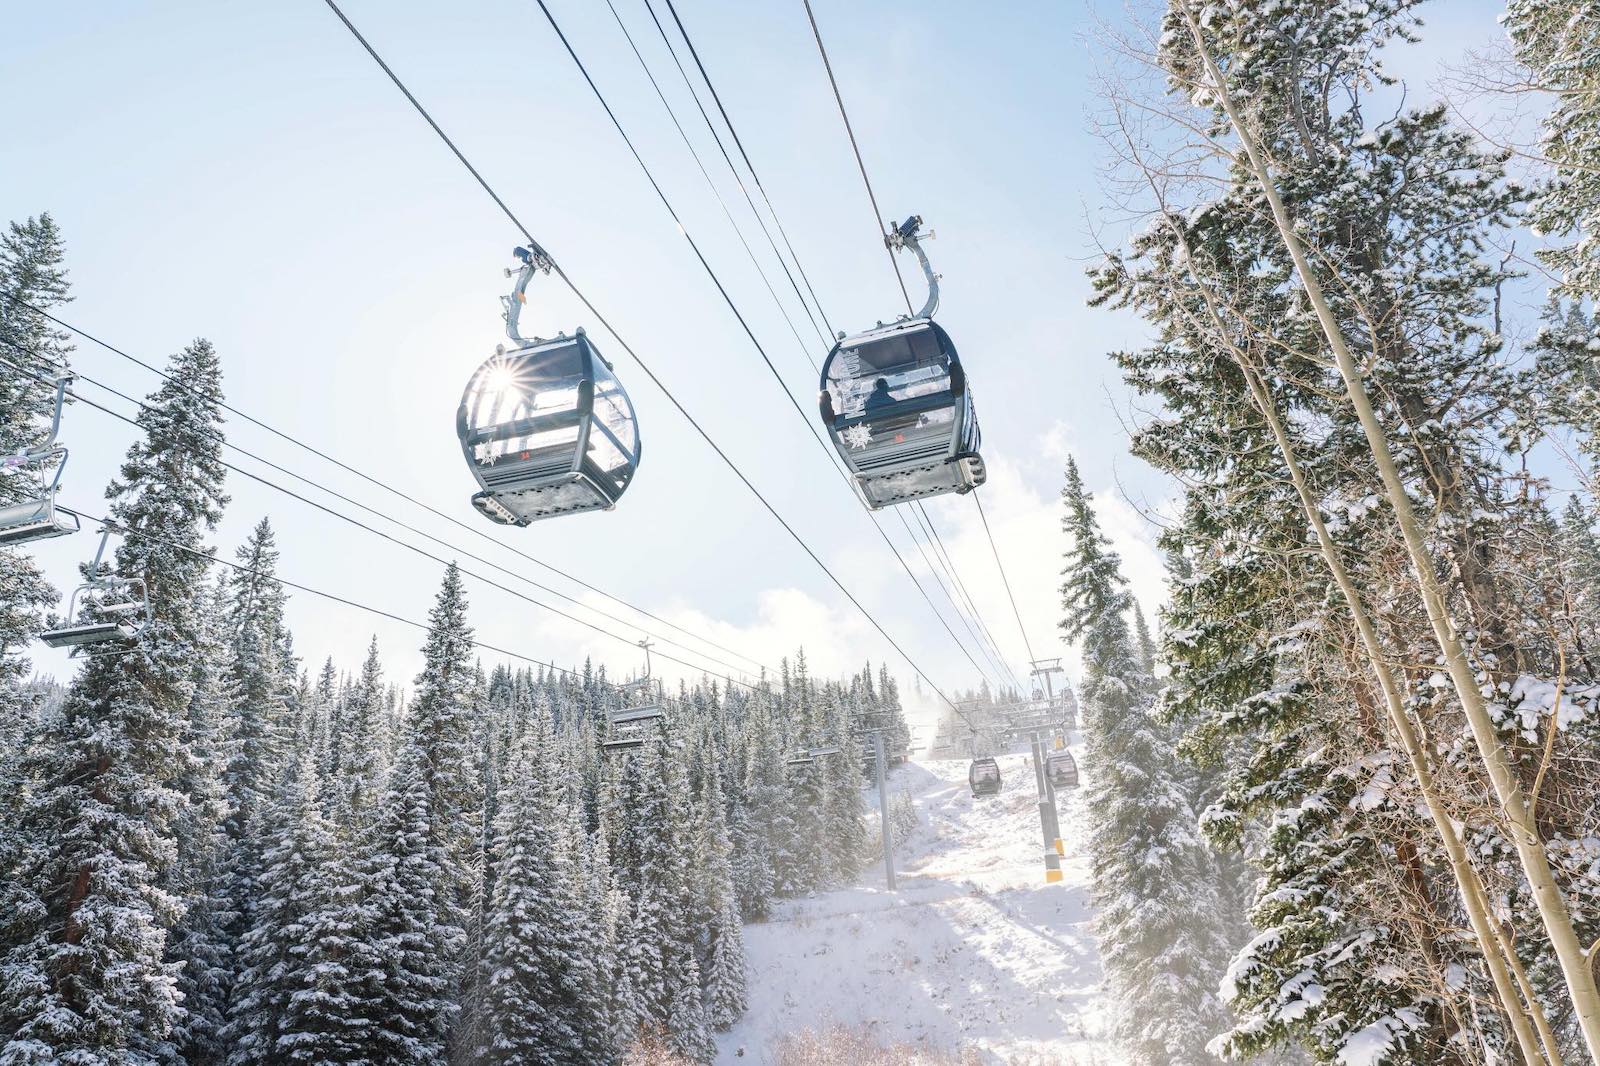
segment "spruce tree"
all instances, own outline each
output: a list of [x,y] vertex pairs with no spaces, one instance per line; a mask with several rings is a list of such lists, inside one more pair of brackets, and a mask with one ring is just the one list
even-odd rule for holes
[[224,778],[228,757],[226,673],[229,655],[223,611],[226,590],[218,584],[201,589],[202,639],[193,656],[193,688],[185,724],[183,748],[189,758],[175,784],[187,797],[187,807],[175,826],[177,862],[169,878],[173,892],[185,899],[185,912],[168,939],[168,958],[181,964],[179,987],[185,1011],[172,1036],[178,1060],[195,1065],[222,1062],[226,1049],[223,1034],[228,990],[233,972],[232,941],[228,934],[232,916],[226,878],[228,841],[223,827],[230,809]]
[[742,932],[735,896],[731,844],[719,771],[711,770],[698,808],[695,869],[699,883],[699,901],[695,928],[705,930],[705,949],[701,955],[700,968],[704,985],[707,1024],[718,1031],[730,1028],[746,1009],[745,965]]
[[[26,374],[6,369],[0,375],[0,456],[16,456],[41,444],[49,432],[54,393],[29,375],[52,380],[67,370],[67,336],[33,307],[45,312],[69,299],[61,235],[49,213],[12,223],[0,240],[0,309],[0,358],[25,369]],[[19,683],[29,666],[24,652],[43,622],[43,612],[57,597],[28,553],[12,547],[0,547],[0,731],[0,739],[8,739],[15,723],[29,718]],[[37,492],[38,486],[19,471],[0,466],[0,507]],[[17,751],[8,743],[3,752]]]
[[[292,664],[284,663],[286,594],[275,576],[278,559],[275,535],[268,519],[261,518],[235,553],[237,567],[226,570],[225,634],[230,653],[226,677],[229,702],[229,755],[225,778],[230,804],[224,828],[228,844],[226,859],[226,934],[240,944],[256,929],[265,851],[274,844],[268,825],[268,809],[278,788],[299,768],[288,681],[292,676]],[[238,1014],[237,1003],[230,1003],[229,1014]]]
[[432,893],[438,909],[436,950],[452,964],[460,964],[478,875],[474,866],[481,804],[473,743],[476,676],[472,631],[466,620],[467,602],[459,569],[453,563],[447,569],[433,610],[423,650],[424,662],[407,715],[404,740],[428,795],[430,835],[438,879]]
[[1575,238],[1574,243],[1541,249],[1539,255],[1559,274],[1561,287],[1574,296],[1600,301],[1600,179],[1593,162],[1600,153],[1600,15],[1589,0],[1509,0],[1502,20],[1529,87],[1546,92],[1552,104],[1543,116],[1539,149],[1555,174],[1536,202],[1532,221],[1538,233],[1559,238]]
[[[42,444],[48,433],[53,397],[48,387],[27,375],[49,380],[67,370],[66,335],[28,305],[45,311],[69,299],[61,236],[48,213],[11,224],[0,241],[0,292],[15,298],[0,297],[0,357],[29,373],[0,372],[0,457],[16,456]],[[25,651],[43,625],[45,610],[58,598],[29,553],[15,548],[0,548],[0,821],[14,828],[23,785],[22,754],[36,727],[37,702],[22,686],[31,664]],[[0,466],[0,507],[39,491],[30,471]],[[21,842],[15,832],[0,832],[0,882],[9,881]]]
[[259,1063],[349,1061],[359,1044],[352,1030],[357,1021],[342,932],[329,923],[336,858],[333,835],[323,815],[314,760],[308,752],[299,758],[287,778],[259,814],[264,841],[251,924],[239,946],[241,971],[237,981],[228,1032],[231,1066]]
[[0,965],[0,1030],[8,1034],[0,1060],[120,1063],[129,1056],[170,1057],[172,1028],[181,1019],[177,965],[166,958],[166,936],[183,912],[182,902],[167,888],[176,857],[175,836],[189,798],[174,785],[193,757],[184,744],[197,652],[204,644],[204,613],[197,601],[208,560],[203,537],[216,522],[225,501],[220,453],[220,370],[214,348],[199,339],[173,358],[166,381],[136,417],[141,433],[107,492],[116,529],[125,531],[114,557],[117,574],[145,582],[153,618],[132,648],[89,659],[42,735],[17,823],[29,848],[2,890],[5,956]]
[[353,976],[365,998],[369,1059],[375,1062],[443,1063],[446,1056],[446,1039],[456,1007],[452,1001],[453,965],[440,954],[439,944],[452,942],[459,932],[439,929],[439,862],[434,836],[431,795],[418,748],[404,747],[388,782],[364,864],[365,905],[371,918],[367,935],[373,967]]
[[384,760],[381,745],[384,706],[387,694],[375,635],[371,641],[358,680],[347,691],[335,730],[337,756],[332,785],[339,798],[342,810],[354,815],[367,811],[375,805],[380,795],[380,784]]
[[517,761],[495,834],[496,873],[494,897],[490,904],[487,963],[488,981],[486,1009],[489,1036],[479,1053],[479,1061],[569,1066],[592,1061],[596,1051],[585,1015],[597,1007],[596,992],[580,975],[589,972],[581,956],[586,929],[573,875],[569,842],[564,840],[555,779],[548,754],[540,745]]
[[1151,684],[1133,643],[1128,616],[1133,604],[1120,570],[1120,560],[1102,533],[1074,461],[1067,460],[1063,527],[1069,538],[1062,589],[1065,637],[1082,645],[1083,681],[1080,689],[1088,789],[1085,805],[1094,878],[1095,928],[1106,977],[1119,1008],[1113,1032],[1132,1063],[1151,1066],[1211,1062],[1205,1045],[1219,1027],[1221,1013],[1213,991],[1219,976],[1215,870],[1197,833],[1194,813],[1180,781],[1172,739],[1151,714]]

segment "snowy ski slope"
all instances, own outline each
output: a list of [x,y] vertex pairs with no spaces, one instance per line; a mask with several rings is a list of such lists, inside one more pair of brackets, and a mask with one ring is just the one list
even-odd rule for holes
[[974,801],[966,785],[966,760],[915,761],[891,773],[891,795],[903,788],[915,795],[919,828],[898,850],[899,892],[884,890],[881,863],[867,871],[858,886],[780,904],[769,921],[745,926],[751,1009],[735,1028],[719,1040],[718,1063],[765,1063],[773,1040],[782,1034],[839,1024],[866,1029],[884,1044],[907,1044],[947,1053],[970,1049],[981,1063],[1111,1066],[1121,1061],[1104,1040],[1099,960],[1089,925],[1089,867],[1081,848],[1077,796],[1062,794],[1062,829],[1067,851],[1062,883],[1045,884],[1033,776],[1026,754],[1000,758],[1005,787],[999,796]]

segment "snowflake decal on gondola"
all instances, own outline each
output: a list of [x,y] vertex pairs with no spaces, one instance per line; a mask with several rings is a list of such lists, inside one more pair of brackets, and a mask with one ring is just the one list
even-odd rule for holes
[[842,439],[854,450],[864,449],[872,440],[870,428],[867,424],[859,423],[843,430],[841,434]]

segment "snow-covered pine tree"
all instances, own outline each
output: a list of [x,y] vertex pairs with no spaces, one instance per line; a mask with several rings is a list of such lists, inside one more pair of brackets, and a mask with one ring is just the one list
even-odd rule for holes
[[198,605],[203,621],[201,641],[193,651],[193,685],[185,726],[183,747],[188,759],[174,784],[187,796],[187,808],[175,824],[176,864],[170,875],[170,889],[185,901],[185,913],[168,937],[168,959],[181,964],[179,989],[183,996],[183,1014],[173,1033],[174,1060],[197,1066],[222,1062],[227,1048],[223,1037],[228,991],[234,969],[233,944],[228,934],[231,918],[226,871],[229,845],[224,826],[230,807],[225,782],[229,743],[227,726],[228,692],[226,673],[230,656],[224,612],[226,589],[221,583],[202,588]]
[[1577,470],[1591,500],[1600,495],[1600,312],[1585,314],[1580,304],[1552,299],[1545,309],[1541,325],[1531,347],[1535,358],[1528,386],[1529,410],[1525,433],[1531,440],[1560,427],[1574,431],[1576,451],[1587,460],[1588,470]]
[[64,1060],[90,1066],[128,1062],[128,1056],[169,1057],[171,1030],[180,1017],[176,965],[165,959],[166,935],[182,914],[182,904],[165,886],[175,860],[174,831],[188,798],[173,785],[191,758],[184,745],[196,650],[203,645],[204,617],[197,600],[209,559],[203,542],[225,503],[220,455],[220,367],[212,345],[199,339],[173,358],[166,380],[136,417],[141,433],[107,491],[113,520],[124,535],[115,555],[116,572],[145,581],[154,618],[135,645],[122,653],[90,658],[40,738],[30,788],[17,818],[28,846],[0,901],[5,957],[0,962],[0,1060],[37,1062]]
[[[1566,584],[1572,617],[1570,623],[1576,632],[1587,635],[1600,634],[1600,534],[1592,508],[1574,495],[1562,513],[1559,538],[1566,574]],[[1586,671],[1592,674],[1600,673],[1600,649],[1585,644],[1578,649]]]
[[581,831],[582,810],[569,811],[569,832],[582,851],[582,879],[579,894],[585,932],[583,952],[589,967],[590,1002],[586,1004],[585,1017],[593,1027],[592,1044],[610,1054],[618,1053],[617,1034],[619,1030],[615,1015],[615,990],[620,971],[618,925],[627,911],[621,900],[613,907],[612,871],[606,833],[600,827],[585,836]]
[[369,1061],[435,1064],[446,1062],[446,1039],[455,1008],[452,998],[454,965],[440,954],[439,945],[459,936],[459,930],[439,930],[437,893],[441,878],[432,822],[432,800],[419,749],[408,745],[400,753],[377,811],[374,831],[363,864],[364,903],[369,917],[367,967],[351,974],[352,984],[362,991]]
[[890,730],[884,741],[893,751],[904,751],[910,746],[911,732],[899,695],[898,684],[885,666],[880,665],[877,677],[878,718],[889,722]]
[[738,912],[731,859],[732,849],[719,770],[712,767],[697,808],[695,868],[699,892],[695,931],[704,935],[704,948],[700,957],[707,1021],[716,1030],[727,1030],[746,1010],[745,966],[741,923]]
[[318,672],[315,684],[310,681],[309,671],[303,674],[300,701],[305,707],[306,724],[315,738],[309,746],[302,746],[302,751],[314,748],[317,754],[317,768],[320,782],[319,789],[325,804],[331,804],[337,797],[337,791],[329,786],[338,777],[341,758],[343,693],[337,669],[329,657]]
[[693,922],[696,905],[695,875],[683,743],[675,734],[647,747],[624,764],[623,816],[626,823],[615,854],[628,857],[621,884],[635,904],[623,959],[631,985],[630,998],[637,1003],[644,1026],[663,1030],[673,1049],[697,1061],[709,1061],[712,1047],[706,1025]]
[[374,634],[357,681],[347,689],[337,721],[335,750],[337,754],[332,787],[338,797],[341,809],[352,815],[362,816],[373,808],[381,795],[381,780],[384,764],[382,719],[387,695],[377,641]]
[[1536,200],[1532,220],[1537,232],[1555,237],[1575,237],[1573,244],[1540,250],[1539,255],[1559,274],[1562,288],[1577,297],[1600,301],[1600,179],[1593,162],[1600,154],[1600,14],[1589,0],[1509,0],[1503,22],[1528,86],[1548,93],[1551,103],[1542,120],[1543,130],[1538,150],[1554,171],[1553,179]]
[[1154,682],[1156,666],[1155,646],[1142,607],[1135,599],[1133,605],[1134,644],[1140,665],[1146,676]]
[[[861,705],[859,699],[870,698],[870,692],[847,693],[836,688],[825,700],[825,743],[836,744],[842,749],[841,755],[820,759],[818,766],[825,806],[823,854],[826,884],[850,884],[859,876],[867,846],[862,785],[861,763],[854,756],[864,741],[854,727],[855,721],[875,711],[875,705]],[[873,714],[873,724],[893,724]]]
[[545,738],[539,736],[513,764],[495,833],[496,888],[490,906],[486,969],[489,976],[485,1006],[488,1037],[477,1053],[481,1062],[568,1066],[597,1061],[603,1050],[597,1044],[598,1030],[590,1018],[598,1005],[597,990],[583,977],[591,971],[582,956],[587,930],[572,864],[571,841],[565,840],[558,785]]
[[1205,1047],[1222,1022],[1222,1013],[1215,994],[1221,950],[1214,925],[1217,906],[1215,872],[1181,783],[1171,736],[1151,715],[1151,684],[1133,642],[1128,616],[1133,605],[1120,569],[1120,559],[1101,532],[1074,460],[1067,460],[1063,527],[1069,538],[1062,589],[1065,637],[1082,645],[1083,679],[1080,692],[1088,789],[1085,804],[1094,877],[1095,927],[1106,976],[1119,1010],[1113,1032],[1131,1061],[1138,1066],[1179,1066],[1214,1061]]
[[459,568],[451,563],[444,576],[423,647],[424,664],[407,712],[404,740],[428,794],[430,842],[437,867],[432,897],[438,910],[434,932],[441,938],[434,948],[452,967],[463,964],[464,939],[480,874],[475,863],[482,805],[473,739],[477,673],[474,661],[473,632],[467,621],[467,601]]
[[[1232,257],[1248,247],[1262,262],[1250,266],[1255,277],[1279,276],[1325,352],[1307,379],[1325,378],[1354,479],[1376,499],[1375,517],[1400,550],[1362,561],[1377,603],[1412,596],[1423,605],[1425,626],[1413,624],[1408,661],[1438,660],[1446,685],[1431,687],[1429,731],[1472,738],[1462,751],[1482,780],[1460,790],[1469,803],[1487,793],[1493,801],[1468,830],[1473,851],[1516,857],[1495,872],[1526,881],[1539,933],[1515,937],[1520,950],[1549,945],[1590,1054],[1600,1054],[1600,994],[1586,956],[1591,901],[1583,880],[1566,884],[1554,856],[1585,830],[1542,805],[1552,824],[1535,827],[1528,794],[1539,764],[1537,730],[1517,723],[1540,720],[1520,694],[1551,684],[1564,652],[1546,621],[1549,560],[1534,548],[1544,519],[1536,502],[1506,491],[1505,452],[1499,439],[1517,388],[1500,355],[1499,292],[1506,270],[1485,258],[1492,240],[1513,222],[1526,194],[1503,178],[1504,155],[1490,155],[1447,121],[1443,104],[1406,112],[1368,129],[1365,110],[1345,101],[1386,77],[1376,55],[1388,41],[1411,39],[1417,24],[1412,2],[1396,0],[1358,10],[1344,5],[1280,4],[1269,18],[1175,1],[1159,58],[1209,114],[1208,148],[1222,150],[1233,162],[1225,219],[1233,238]],[[1566,745],[1554,744],[1553,781],[1567,780]],[[1461,715],[1459,728],[1442,727],[1440,715]],[[1551,707],[1548,731],[1562,728]]]
[[[22,369],[0,372],[0,456],[13,457],[42,444],[48,433],[54,399],[53,380],[68,370],[68,335],[42,314],[69,300],[62,236],[50,214],[45,213],[10,224],[0,238],[0,323],[0,358]],[[29,641],[27,622],[37,629],[37,611],[54,599],[30,556],[18,549],[0,549],[0,666],[13,660]],[[37,491],[37,484],[10,468],[0,468],[0,505]]]
[[230,739],[226,781],[230,807],[224,826],[229,845],[226,858],[227,934],[234,943],[242,943],[256,926],[255,907],[262,894],[258,881],[262,871],[263,851],[273,843],[265,825],[266,810],[276,791],[297,767],[288,682],[292,677],[292,664],[283,663],[286,594],[276,577],[278,553],[270,521],[263,516],[235,552],[237,567],[226,570],[225,629],[230,655],[227,671]]
[[793,839],[792,823],[783,795],[783,771],[781,741],[777,738],[771,714],[773,695],[765,683],[747,704],[740,759],[741,763],[730,830],[734,850],[732,860],[739,907],[743,916],[753,918],[765,916],[776,889],[775,868],[779,860],[778,847]]
[[662,801],[658,808],[663,821],[660,842],[661,869],[653,871],[663,904],[663,977],[666,985],[665,1024],[669,1046],[692,1061],[710,1063],[715,1051],[707,1024],[695,941],[697,932],[693,923],[699,871],[693,867],[694,853],[683,744],[670,737],[660,745],[659,775]]
[[475,743],[482,749],[477,763],[481,779],[482,813],[475,866],[482,871],[466,933],[466,945],[458,1000],[459,1012],[453,1038],[453,1058],[469,1060],[477,1059],[489,1039],[487,993],[490,974],[487,946],[492,903],[496,886],[494,842],[501,811],[500,787],[503,776],[512,770],[508,749],[523,750],[522,740],[508,734],[508,713],[513,694],[509,689],[509,671],[502,665],[484,686],[484,720],[479,723]]
[[250,927],[239,945],[240,968],[227,1032],[230,1066],[291,1062],[359,1062],[363,1036],[358,987],[348,966],[352,931],[341,926],[336,906],[339,860],[335,839],[323,813],[313,752],[297,758],[287,777],[259,814],[264,842]]
[[[26,651],[42,624],[45,611],[58,597],[29,554],[17,549],[0,549],[0,823],[9,828],[0,831],[0,884],[11,882],[22,843],[18,830],[17,806],[23,799],[23,754],[37,727],[37,703],[21,685],[31,666]],[[0,357],[42,378],[51,379],[66,370],[69,351],[65,336],[47,320],[18,300],[45,311],[69,299],[61,236],[49,214],[11,223],[0,241],[0,290],[17,299],[0,299]],[[0,456],[12,456],[42,443],[47,433],[53,398],[45,385],[10,370],[0,374]],[[0,466],[0,505],[12,503],[37,487]],[[8,946],[0,933],[0,953]]]

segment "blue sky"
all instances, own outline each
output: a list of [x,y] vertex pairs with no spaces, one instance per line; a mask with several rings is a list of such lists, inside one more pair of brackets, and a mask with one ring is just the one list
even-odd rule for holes
[[[25,6],[0,41],[0,95],[11,101],[0,204],[9,219],[48,209],[66,233],[75,299],[65,317],[154,363],[198,335],[219,346],[232,403],[469,523],[472,483],[454,438],[454,411],[467,377],[500,340],[499,298],[517,234],[321,3],[174,3]],[[1055,635],[1060,464],[1075,453],[1148,607],[1161,596],[1151,531],[1119,495],[1156,502],[1170,490],[1125,451],[1126,395],[1105,352],[1140,339],[1136,321],[1085,307],[1092,230],[1108,223],[1087,116],[1093,106],[1088,9],[1077,3],[815,2],[884,213],[921,213],[938,235],[928,249],[945,281],[940,320],[959,344],[979,401],[991,478],[983,499],[1007,560],[1035,655],[1064,654]],[[580,286],[796,528],[940,686],[970,686],[976,677],[810,439],[530,0],[457,4],[348,0],[345,9]],[[884,644],[570,295],[545,278],[531,286],[525,333],[587,327],[630,391],[641,420],[645,456],[638,479],[615,511],[490,531],[494,537],[770,663],[801,641],[826,673],[887,657]],[[684,0],[678,5],[835,328],[859,329],[895,314],[899,299],[800,4]],[[821,345],[795,342],[603,4],[551,0],[554,12],[793,392],[810,412]],[[411,617],[425,617],[440,567],[237,477],[218,543],[228,554],[263,513],[278,526],[284,576]],[[626,667],[629,649],[496,590],[470,584],[481,639],[565,664],[589,654]],[[302,654],[353,668],[374,631],[399,678],[414,672],[417,633],[297,593],[290,617]],[[946,498],[930,505],[971,592],[1014,669],[1027,658],[970,499]],[[787,289],[639,0],[615,1],[782,296]],[[473,551],[547,581],[526,563],[241,424],[231,424],[231,439]],[[131,437],[129,428],[80,406],[63,433],[74,453],[64,500],[92,511]],[[1494,35],[1495,4],[1455,0],[1431,5],[1428,47],[1391,62],[1410,78]],[[150,375],[86,343],[75,356],[80,370],[138,396],[154,388]],[[39,553],[59,584],[93,545],[88,534],[46,544]],[[884,523],[920,575],[927,569],[896,519]],[[65,662],[42,654],[39,668],[64,674]]]

